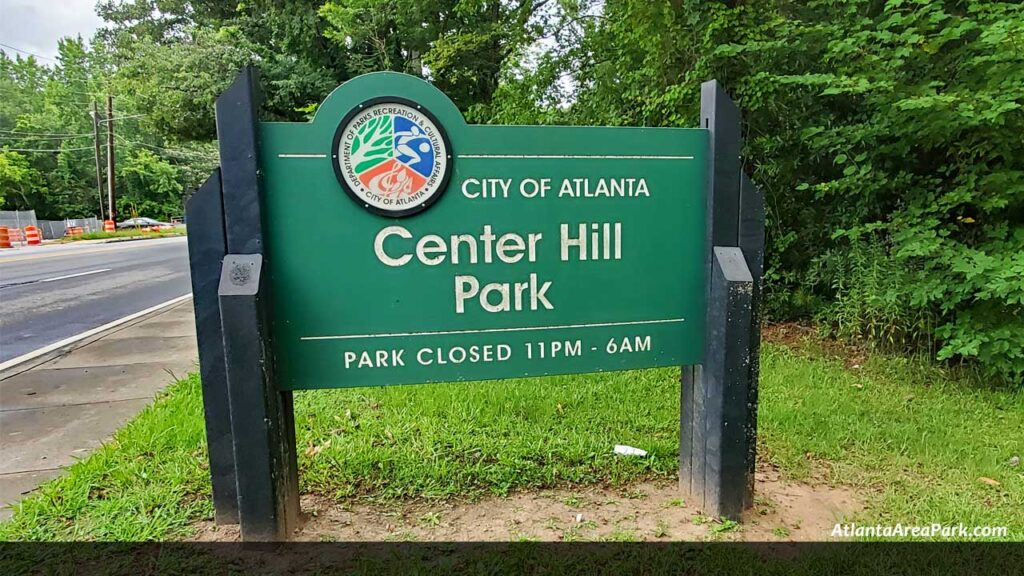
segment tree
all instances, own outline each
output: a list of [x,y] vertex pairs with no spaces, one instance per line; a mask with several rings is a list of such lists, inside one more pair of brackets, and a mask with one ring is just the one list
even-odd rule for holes
[[349,50],[350,68],[355,73],[385,70],[404,72],[428,78],[463,110],[489,103],[498,85],[500,73],[507,61],[536,38],[543,28],[544,9],[550,0],[523,0],[516,2],[493,0],[330,0],[320,8],[319,13],[327,23],[326,37]]
[[32,168],[27,159],[21,154],[4,149],[0,149],[0,205],[4,204],[6,199],[14,209],[29,209],[32,205],[32,199],[42,191],[41,186],[43,178],[36,170]]
[[118,177],[124,184],[117,201],[118,214],[134,214],[166,220],[179,215],[183,212],[182,195],[183,187],[179,180],[178,170],[172,165],[149,151],[141,149],[128,156],[122,164]]
[[264,95],[263,111],[268,120],[304,120],[304,109],[319,103],[331,90],[348,77],[345,49],[323,38],[317,9],[324,2],[304,0],[255,0],[229,4],[216,0],[199,0],[188,2],[156,0],[108,0],[99,4],[99,12],[109,24],[100,34],[118,69],[118,88],[127,95],[136,87],[141,87],[140,102],[157,110],[168,109],[156,126],[164,136],[183,139],[212,139],[214,131],[212,111],[215,98],[227,85],[243,65],[259,63]]
[[841,336],[861,338],[902,349],[919,345],[936,351],[938,359],[978,359],[987,370],[1019,381],[1024,375],[1024,183],[1024,53],[1024,6],[1017,3],[925,0],[838,0],[724,3],[689,0],[611,0],[564,4],[559,18],[547,29],[555,48],[533,65],[525,59],[506,69],[503,83],[487,112],[494,122],[531,118],[547,122],[695,127],[700,82],[713,77],[722,82],[744,111],[747,169],[766,191],[769,209],[767,291],[770,312],[777,317],[813,315]]

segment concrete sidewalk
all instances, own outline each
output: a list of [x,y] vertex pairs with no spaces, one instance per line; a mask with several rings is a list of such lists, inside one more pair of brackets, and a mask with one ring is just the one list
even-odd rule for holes
[[64,354],[18,373],[0,375],[0,521],[10,516],[9,506],[46,480],[58,476],[64,467],[83,457],[106,441],[114,432],[152,400],[156,393],[178,378],[197,368],[197,352],[192,301],[188,299],[100,335]]

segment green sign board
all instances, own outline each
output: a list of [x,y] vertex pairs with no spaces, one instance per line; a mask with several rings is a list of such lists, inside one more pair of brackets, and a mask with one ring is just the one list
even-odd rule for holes
[[300,513],[293,390],[492,379],[672,366],[680,369],[680,485],[689,498],[711,515],[737,519],[753,498],[756,447],[760,277],[763,263],[764,198],[741,168],[741,116],[717,80],[701,84],[700,130],[468,125],[445,95],[419,79],[395,73],[368,74],[347,82],[327,97],[310,123],[259,122],[258,72],[246,67],[216,102],[220,165],[187,203],[190,263],[215,516],[218,523],[239,522],[242,540],[281,540],[293,535]]
[[702,363],[704,345],[707,130],[468,125],[447,97],[423,81],[398,73],[364,75],[341,86],[325,100],[311,123],[260,123],[259,136],[265,200],[264,217],[278,386],[285,390],[509,378]]

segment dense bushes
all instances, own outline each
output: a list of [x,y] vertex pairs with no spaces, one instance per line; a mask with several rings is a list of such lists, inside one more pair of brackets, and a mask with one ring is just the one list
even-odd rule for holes
[[[586,5],[557,25],[560,50],[532,66],[514,71],[488,111],[494,120],[695,126],[698,82],[714,76],[724,83],[743,109],[746,120],[748,169],[766,190],[769,204],[770,264],[767,291],[772,314],[815,316],[840,336],[861,337],[898,347],[928,345],[940,360],[977,359],[985,370],[1018,381],[1024,378],[1024,24],[1024,7],[1015,3],[923,0],[711,3],[694,1],[608,0],[602,10]],[[536,101],[562,103],[528,115],[523,108]],[[566,73],[576,81],[576,93],[566,94]]]

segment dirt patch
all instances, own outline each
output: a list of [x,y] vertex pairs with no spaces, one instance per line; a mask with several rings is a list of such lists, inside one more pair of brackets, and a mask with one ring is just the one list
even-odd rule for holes
[[[745,514],[742,524],[722,522],[703,516],[700,510],[681,497],[675,483],[643,483],[616,490],[595,487],[517,493],[505,498],[490,497],[480,501],[404,502],[389,504],[375,504],[362,501],[336,501],[317,495],[304,496],[301,503],[307,517],[294,539],[300,541],[511,541],[520,540],[553,541],[817,541],[829,539],[833,526],[863,509],[862,500],[849,489],[782,481],[775,470],[764,465],[757,473],[755,506]],[[211,521],[198,524],[196,541],[236,541],[239,537],[237,526],[215,526]]]
[[766,324],[762,328],[762,340],[786,347],[801,354],[813,357],[823,357],[838,360],[848,369],[858,369],[865,365],[869,352],[863,347],[850,343],[823,336],[812,326],[791,322]]

